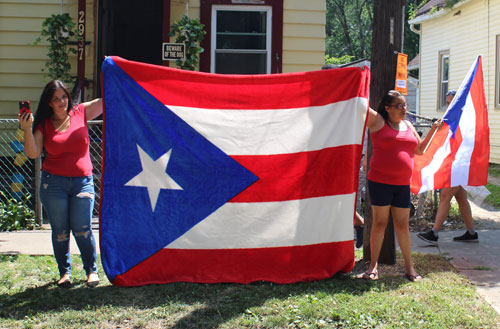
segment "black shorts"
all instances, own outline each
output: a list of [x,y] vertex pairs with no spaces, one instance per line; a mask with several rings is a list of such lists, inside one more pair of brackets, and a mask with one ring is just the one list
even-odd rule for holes
[[395,207],[404,208],[410,208],[410,185],[395,185],[380,183],[375,182],[368,180],[368,185],[369,193],[372,205],[379,206],[386,206],[390,205]]

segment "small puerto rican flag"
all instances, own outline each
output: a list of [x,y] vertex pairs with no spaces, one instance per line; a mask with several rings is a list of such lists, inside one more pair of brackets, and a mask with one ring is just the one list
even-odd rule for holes
[[430,143],[426,152],[420,156],[415,156],[415,162],[411,185],[411,191],[415,194],[441,188],[459,186],[482,186],[487,184],[490,146],[489,147],[489,131],[487,105],[484,90],[481,55],[477,57],[454,98],[443,117],[443,126],[439,129]]

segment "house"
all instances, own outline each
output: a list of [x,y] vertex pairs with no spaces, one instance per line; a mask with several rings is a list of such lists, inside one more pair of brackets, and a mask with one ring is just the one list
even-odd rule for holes
[[431,0],[418,10],[415,17],[409,21],[412,31],[420,35],[419,86],[418,100],[419,114],[430,117],[441,117],[444,113],[446,106],[446,101],[445,97],[448,90],[457,90],[478,54],[482,55],[485,94],[487,103],[490,129],[490,162],[500,164],[500,25],[498,19],[500,12],[500,1],[468,0],[459,1],[451,8],[445,8],[445,0]]
[[100,65],[106,55],[116,55],[127,59],[161,65],[175,66],[174,62],[162,61],[162,43],[173,42],[168,35],[171,24],[181,19],[185,13],[192,18],[199,18],[204,25],[207,33],[202,45],[205,50],[200,57],[200,71],[222,73],[249,73],[253,74],[291,72],[319,70],[324,63],[325,41],[326,0],[148,0],[146,6],[143,1],[127,0],[12,0],[0,2],[0,119],[17,117],[19,100],[30,100],[34,109],[46,80],[46,74],[42,72],[47,56],[47,43],[42,43],[38,46],[29,45],[39,36],[42,23],[49,15],[68,12],[85,32],[85,45],[78,48],[78,56],[71,57],[73,74],[87,81],[88,88],[83,99],[90,99],[100,95]]

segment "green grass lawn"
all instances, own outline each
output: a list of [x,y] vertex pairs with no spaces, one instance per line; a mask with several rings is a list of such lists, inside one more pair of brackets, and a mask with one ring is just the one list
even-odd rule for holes
[[114,287],[103,277],[103,283],[95,288],[86,288],[79,258],[74,256],[73,286],[69,289],[59,288],[54,283],[57,278],[56,264],[53,256],[0,256],[0,328],[348,328],[499,328],[500,318],[475,292],[475,288],[442,257],[415,253],[414,258],[417,270],[424,276],[424,281],[411,283],[402,277],[404,270],[400,256],[395,266],[382,266],[380,270],[381,279],[377,281],[367,281],[355,278],[354,274],[363,270],[359,262],[354,273],[337,275],[329,280],[283,285],[260,282],[246,285],[236,284],[205,284],[183,283],[127,288]]
[[[261,282],[246,285],[236,284],[205,284],[183,283],[127,288],[114,287],[101,272],[102,283],[97,288],[86,288],[80,257],[74,255],[73,285],[70,289],[58,288],[55,283],[58,278],[57,267],[53,256],[0,255],[0,328],[437,328],[500,328],[500,316],[478,296],[473,285],[450,265],[444,257],[420,254],[414,254],[415,269],[425,277],[422,282],[412,284],[403,277],[404,267],[399,254],[396,266],[380,266],[380,281],[364,281],[354,277],[364,269],[362,262],[358,262],[353,273],[339,274],[332,278],[320,281],[283,285]],[[487,184],[491,194],[486,201],[500,208],[500,186]],[[490,173],[500,178],[500,168],[490,166]],[[356,257],[361,259],[361,251],[357,251]],[[493,271],[489,267],[476,270]]]

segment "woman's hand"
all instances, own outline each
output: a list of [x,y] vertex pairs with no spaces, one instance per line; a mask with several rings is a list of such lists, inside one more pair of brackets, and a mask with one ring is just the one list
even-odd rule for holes
[[[443,119],[438,119],[438,120],[434,122],[431,128],[422,142],[418,136],[416,140],[419,140],[419,144],[414,152],[419,155],[425,154],[424,153],[427,149],[428,144],[430,143],[435,134],[437,130],[439,130],[443,123]],[[415,132],[416,134],[416,130],[414,130]]]
[[439,119],[433,123],[432,127],[434,130],[438,130],[443,125],[443,121],[441,117],[440,119]]
[[32,127],[33,119],[33,115],[30,113],[28,113],[18,114],[20,126],[23,131],[26,132],[27,130],[31,131]]

